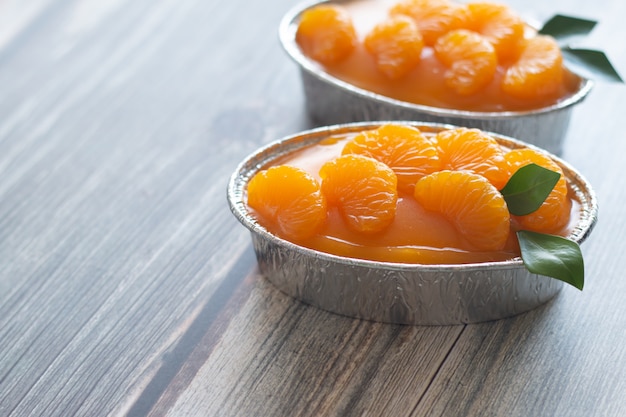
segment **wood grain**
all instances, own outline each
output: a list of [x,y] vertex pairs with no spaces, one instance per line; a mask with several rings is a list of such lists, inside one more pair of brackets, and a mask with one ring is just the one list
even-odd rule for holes
[[[230,327],[185,392],[172,407],[172,415],[287,415],[309,416],[324,415],[360,415],[372,408],[383,409],[394,415],[407,415],[418,402],[437,372],[439,363],[445,358],[463,326],[428,327],[394,326],[350,319],[322,311],[290,299],[263,280],[257,280],[257,285],[247,302],[233,319]],[[378,396],[381,385],[392,395]]]
[[[600,203],[600,222],[584,246],[587,280],[583,293],[567,287],[548,305],[511,319],[475,325],[434,327],[396,326],[357,320],[327,313],[287,297],[258,275],[248,233],[231,215],[225,199],[227,179],[244,156],[270,141],[312,126],[306,115],[298,71],[278,44],[277,23],[294,2],[283,0],[267,2],[177,0],[36,0],[25,2],[0,0],[0,417],[65,416],[613,416],[626,415],[626,320],[623,252],[626,227],[624,216],[623,157],[626,147],[620,113],[626,103],[625,86],[598,83],[586,101],[575,110],[563,155],[594,184]],[[602,2],[513,0],[508,3],[539,22],[557,12],[598,19],[601,23],[581,45],[604,49],[621,73],[626,75],[626,53],[622,46],[626,3],[616,0]]]

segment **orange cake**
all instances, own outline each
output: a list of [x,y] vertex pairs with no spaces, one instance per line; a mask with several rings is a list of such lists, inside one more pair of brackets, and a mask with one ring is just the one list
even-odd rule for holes
[[525,23],[517,13],[505,5],[487,2],[457,3],[450,0],[382,0],[374,1],[356,0],[339,4],[325,3],[306,10],[301,15],[295,39],[304,54],[324,67],[325,72],[356,86],[392,98],[407,102],[451,109],[488,112],[529,110],[551,105],[573,94],[578,89],[578,77],[564,67],[560,47],[552,37],[540,35]]
[[[477,129],[455,128],[435,133],[423,132],[414,127],[398,124],[390,124],[352,134],[327,138],[319,143],[283,157],[273,166],[259,172],[248,183],[247,202],[259,223],[276,235],[300,245],[336,255],[387,262],[434,264],[451,264],[508,260],[520,255],[519,247],[515,234],[519,229],[566,236],[571,230],[571,225],[578,217],[579,205],[572,197],[561,168],[545,154],[531,149],[510,150],[502,146],[491,136]],[[562,175],[542,205],[534,212],[521,216],[511,215],[501,191],[518,168],[534,163]]]

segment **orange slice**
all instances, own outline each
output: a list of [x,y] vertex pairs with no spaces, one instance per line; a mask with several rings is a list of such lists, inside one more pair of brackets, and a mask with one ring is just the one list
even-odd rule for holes
[[567,225],[570,219],[571,205],[571,201],[568,197],[568,191],[567,182],[560,166],[547,156],[532,149],[519,149],[506,152],[505,157],[510,166],[510,175],[514,174],[518,169],[531,163],[534,163],[543,167],[561,174],[560,178],[552,191],[541,206],[535,212],[522,216],[513,216],[514,221],[520,226],[518,227],[522,229],[545,233],[550,233],[558,231]]
[[485,36],[494,46],[500,62],[510,61],[516,59],[519,55],[525,32],[525,25],[520,16],[515,13],[507,6],[500,4],[486,2],[468,3],[469,19],[469,28]]
[[406,15],[413,19],[417,24],[426,45],[431,46],[436,42],[439,37],[452,30],[464,27],[467,17],[467,12],[465,7],[459,4],[445,0],[405,0],[392,7],[389,12],[392,15]]
[[305,54],[315,60],[325,64],[333,64],[346,58],[355,49],[357,42],[357,37],[350,14],[344,9],[338,6],[326,5],[320,5],[307,10],[302,15],[296,33],[296,41]]
[[503,91],[511,96],[521,99],[541,99],[558,94],[563,82],[564,75],[562,54],[559,46],[554,38],[547,36],[540,35],[526,39],[519,59],[506,70],[501,85]]
[[425,209],[443,214],[455,227],[464,238],[479,250],[490,251],[502,250],[506,245],[510,229],[510,217],[506,203],[501,193],[488,181],[480,175],[465,171],[454,171],[444,170],[426,176],[418,181],[415,188],[415,198]]
[[340,156],[324,164],[320,169],[321,185],[322,191],[326,197],[329,205],[337,207],[348,225],[351,229],[359,232],[372,233],[381,231],[388,227],[395,218],[397,198],[397,179],[395,173],[386,165],[372,158],[363,155],[349,154]]
[[415,23],[409,18],[405,16],[394,16],[376,26],[369,32],[364,41],[364,44],[368,52],[375,58],[378,69],[390,79],[398,79],[404,76],[419,64],[424,43],[421,35]]
[[456,128],[439,132],[436,137],[437,146],[442,169],[455,170],[466,170],[483,176],[499,190],[505,186],[509,178],[509,167],[501,147],[493,137],[478,129]]
[[326,220],[326,200],[316,179],[301,169],[285,165],[272,167],[259,172],[249,181],[247,191],[247,201],[249,206],[274,225],[278,229],[278,234],[291,239],[304,239],[313,235]]
[[343,147],[343,154],[358,154],[371,157],[389,166],[397,176],[398,188],[403,191],[412,194],[416,182],[423,176],[439,170],[441,166],[437,150],[434,144],[423,135],[418,129],[408,126],[390,124],[381,126],[377,129],[363,132],[357,135]]
[[434,46],[435,55],[448,69],[444,75],[446,86],[460,95],[469,95],[479,92],[491,83],[496,73],[498,62],[494,46],[484,37],[478,33],[463,29],[457,29],[449,32],[438,39]]

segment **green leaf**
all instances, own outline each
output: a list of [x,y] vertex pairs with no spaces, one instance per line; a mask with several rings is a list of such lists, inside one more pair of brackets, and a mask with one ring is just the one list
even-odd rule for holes
[[575,17],[557,14],[547,21],[540,30],[539,33],[552,36],[560,42],[567,40],[573,37],[586,35],[590,33],[596,25],[596,21]]
[[545,168],[533,163],[519,168],[509,180],[501,192],[507,204],[510,213],[518,216],[530,214],[538,209],[548,196],[560,178],[561,174]]
[[617,71],[613,66],[604,52],[591,49],[580,49],[571,47],[568,42],[573,38],[588,35],[596,25],[597,21],[581,18],[557,14],[548,20],[539,31],[540,34],[549,35],[555,38],[559,42],[565,60],[569,66],[587,78],[604,80],[610,82],[616,82],[623,83],[623,80]]
[[517,234],[520,246],[522,259],[526,267],[530,272],[554,278],[562,281],[582,290],[584,285],[584,264],[582,254],[579,245],[575,242],[560,236],[551,235],[522,230],[517,232]]
[[577,70],[590,78],[599,78],[606,81],[624,83],[621,77],[612,65],[604,52],[590,49],[577,49],[569,46],[561,47],[563,53],[563,57],[568,63],[570,67],[576,67]]

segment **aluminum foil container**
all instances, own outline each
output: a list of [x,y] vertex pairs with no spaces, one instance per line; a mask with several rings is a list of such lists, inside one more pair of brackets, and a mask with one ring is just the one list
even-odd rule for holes
[[[573,95],[550,106],[528,111],[485,112],[454,110],[410,103],[393,99],[358,87],[329,75],[320,64],[304,56],[294,38],[302,12],[320,3],[329,3],[325,1],[311,1],[294,6],[282,19],[279,29],[279,37],[283,47],[289,55],[299,65],[308,114],[314,122],[320,125],[327,125],[363,121],[388,120],[409,120],[450,124],[478,128],[485,131],[501,133],[540,147],[556,155],[561,155],[574,104],[580,103],[592,89],[593,84],[591,80],[578,76],[578,89]],[[350,1],[336,0],[330,3],[342,4]]]
[[[561,290],[563,283],[551,278],[530,273],[519,258],[506,261],[468,264],[432,265],[385,263],[337,256],[302,247],[273,235],[257,222],[246,205],[246,192],[248,181],[258,172],[276,163],[278,159],[290,153],[315,144],[331,135],[354,133],[367,129],[374,129],[387,122],[362,122],[318,128],[287,137],[272,143],[248,156],[236,169],[230,179],[227,190],[227,198],[232,212],[243,225],[250,230],[260,273],[285,293],[308,304],[342,315],[382,322],[419,325],[444,325],[479,322],[504,318],[528,311],[550,300]],[[554,155],[548,154],[563,169],[570,187],[581,207],[581,219],[568,237],[581,244],[592,231],[597,219],[597,201],[591,186],[575,169]],[[499,134],[492,134],[501,145],[514,149],[522,147],[538,148]],[[435,132],[453,127],[449,125],[413,122],[401,122],[416,127],[425,132]]]

